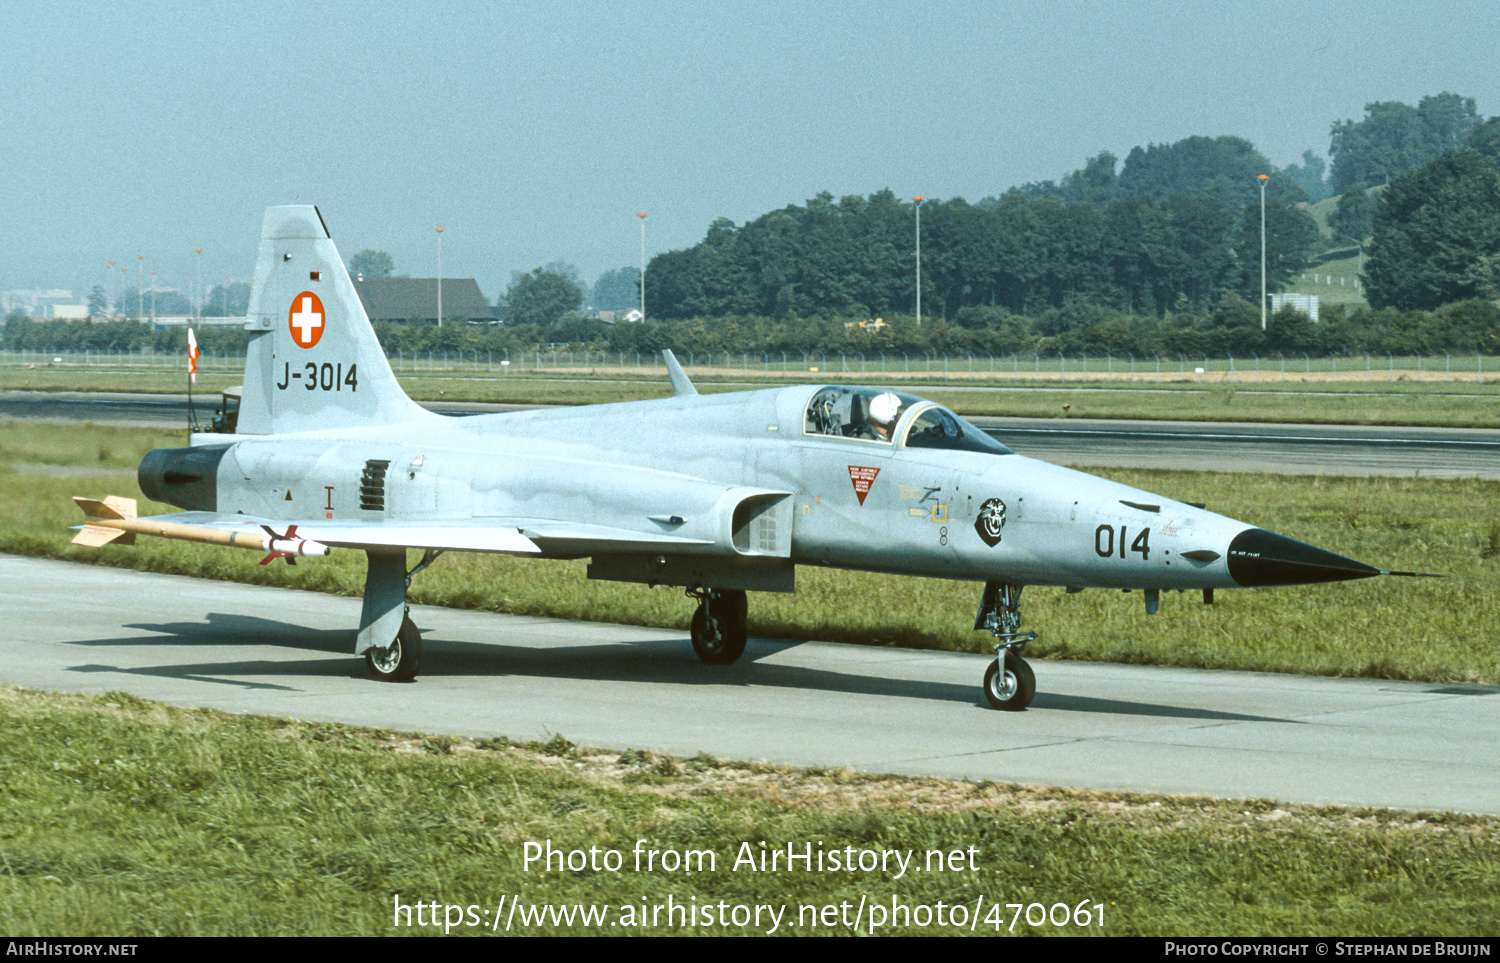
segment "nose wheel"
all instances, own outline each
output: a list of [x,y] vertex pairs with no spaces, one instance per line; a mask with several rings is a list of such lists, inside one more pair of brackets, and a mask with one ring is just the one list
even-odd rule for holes
[[691,638],[694,651],[703,663],[715,665],[733,664],[743,654],[747,639],[747,599],[744,590],[690,590],[688,594],[700,600],[691,622]]
[[986,699],[992,708],[1009,711],[1022,711],[1031,703],[1035,693],[1035,676],[1029,664],[1017,654],[1008,650],[989,666],[984,677],[983,687]]

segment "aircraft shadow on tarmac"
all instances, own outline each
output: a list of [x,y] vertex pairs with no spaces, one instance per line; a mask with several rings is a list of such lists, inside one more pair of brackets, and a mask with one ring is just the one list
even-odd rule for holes
[[95,664],[73,666],[71,671],[89,673],[113,672],[197,681],[250,689],[298,691],[299,686],[225,677],[231,676],[284,677],[363,676],[363,662],[351,658],[353,632],[346,630],[318,630],[296,624],[237,614],[210,613],[203,622],[133,623],[124,627],[157,634],[153,636],[74,641],[74,645],[118,648],[177,646],[271,646],[334,654],[335,658],[316,660],[285,660],[261,659],[129,668]]
[[[443,640],[429,636],[424,650],[422,678],[498,676],[682,685],[728,685],[827,691],[869,696],[911,698],[968,704],[989,713],[976,685],[888,678],[800,666],[761,664],[759,660],[804,644],[798,641],[751,638],[744,659],[731,666],[705,666],[696,659],[685,637],[580,645],[518,646]],[[364,677],[364,663],[351,657],[352,630],[322,630],[260,617],[211,612],[203,622],[137,623],[126,627],[157,635],[80,641],[71,644],[100,647],[221,646],[270,646],[336,655],[329,659],[279,661],[272,658],[128,668],[93,664],[73,666],[74,672],[113,672],[209,682],[249,689],[297,690],[299,686],[225,677],[250,676],[286,679],[316,677]],[[1195,719],[1223,722],[1295,722],[1299,720],[1162,704],[1045,692],[1037,695],[1032,707],[1059,711]]]

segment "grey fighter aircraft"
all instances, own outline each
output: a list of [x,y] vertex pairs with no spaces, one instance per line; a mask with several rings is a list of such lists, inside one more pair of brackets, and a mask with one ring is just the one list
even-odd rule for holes
[[[1023,710],[1035,695],[1035,675],[1020,653],[1036,633],[1021,631],[1020,596],[1023,585],[1143,589],[1147,612],[1155,612],[1162,590],[1205,590],[1336,581],[1384,574],[1375,568],[1194,506],[1023,457],[942,407],[904,392],[865,387],[801,386],[700,397],[670,353],[666,359],[675,393],[670,399],[456,418],[430,413],[412,402],[397,384],[318,209],[294,205],[266,211],[248,317],[249,343],[239,418],[232,432],[194,435],[191,447],[151,451],[139,468],[144,495],[185,512],[138,519],[133,499],[77,500],[87,516],[76,542],[130,542],[140,532],[268,551],[265,561],[349,549],[367,553],[368,571],[355,649],[376,679],[409,680],[418,673],[421,639],[404,602],[410,579],[444,551],[470,551],[589,561],[589,578],[683,587],[699,601],[690,628],[693,648],[704,663],[732,664],[746,647],[747,591],[792,592],[798,564],[972,581],[983,585],[974,628],[992,633],[998,653],[982,684],[990,706]],[[407,571],[409,549],[424,550],[422,563]]]

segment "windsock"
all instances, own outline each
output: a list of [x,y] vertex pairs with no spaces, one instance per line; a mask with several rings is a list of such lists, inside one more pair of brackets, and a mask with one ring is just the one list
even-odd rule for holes
[[197,362],[200,355],[198,346],[196,342],[193,330],[190,326],[187,330],[189,365],[190,381],[195,383],[196,377]]

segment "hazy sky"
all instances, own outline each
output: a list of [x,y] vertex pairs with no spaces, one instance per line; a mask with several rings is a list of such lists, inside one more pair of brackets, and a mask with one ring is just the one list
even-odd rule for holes
[[390,252],[400,273],[437,274],[436,227],[443,227],[443,275],[475,277],[492,300],[515,271],[568,260],[588,279],[640,260],[640,212],[647,212],[647,255],[693,245],[717,216],[740,222],[822,193],[981,198],[1027,181],[1058,178],[1094,154],[1199,135],[1247,137],[1278,167],[1297,162],[1308,148],[1326,157],[1331,122],[1362,117],[1365,103],[1452,92],[1475,98],[1482,116],[1500,113],[1500,5],[1491,0],[1316,2],[1130,2],[934,0],[647,2],[392,3],[338,0],[38,4],[0,0],[0,288],[103,284],[108,260],[134,266],[142,253],[161,282],[186,289],[201,246],[206,276],[249,279],[264,207],[284,203],[317,203],[345,259],[366,246]]

